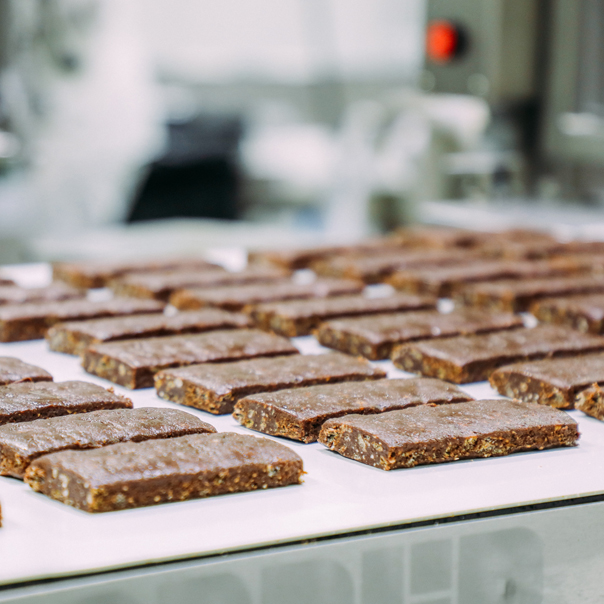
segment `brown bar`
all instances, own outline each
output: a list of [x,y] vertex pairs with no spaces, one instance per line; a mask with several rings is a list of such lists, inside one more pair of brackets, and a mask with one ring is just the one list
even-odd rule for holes
[[38,382],[53,381],[52,375],[42,368],[26,363],[14,357],[0,357],[0,386],[21,382]]
[[496,368],[512,363],[539,359],[548,357],[590,353],[604,350],[604,337],[585,334],[559,326],[542,325],[531,329],[521,329],[485,334],[422,341],[398,346],[393,351],[392,358],[394,365],[406,371],[459,383],[475,382],[487,379]]
[[204,310],[183,312],[168,317],[164,313],[99,319],[94,320],[69,322],[56,325],[49,330],[46,336],[50,349],[70,354],[80,355],[91,346],[105,342],[129,339],[155,337],[193,333],[200,333],[220,329],[249,327],[252,323],[247,315],[231,313],[220,309],[209,308]]
[[433,406],[425,405],[374,415],[352,415],[326,421],[320,433],[319,440],[322,444],[348,458],[385,470],[474,458],[501,456],[518,452],[576,445],[579,435],[576,422],[565,412],[546,406],[499,399]]
[[268,302],[293,299],[322,298],[350,294],[360,293],[363,289],[363,284],[358,281],[339,279],[317,279],[314,283],[301,284],[290,281],[280,283],[233,286],[210,288],[202,288],[186,289],[175,292],[170,299],[170,303],[181,310],[190,309],[195,309],[207,306],[216,306],[232,311],[242,310],[245,306]]
[[121,409],[103,410],[0,426],[0,474],[22,479],[27,468],[34,460],[44,455],[66,450],[79,450],[97,448],[128,441],[137,442],[153,439],[171,438],[200,433],[212,433],[217,432],[214,427],[191,414],[172,409],[154,408],[138,408],[136,409]]
[[388,358],[396,344],[422,339],[443,337],[464,334],[488,332],[522,327],[523,323],[520,317],[506,313],[492,313],[484,311],[462,309],[446,315],[433,311],[412,312],[333,320],[323,323],[316,332],[317,339],[324,346],[373,360]]
[[218,267],[193,271],[175,271],[156,273],[132,273],[109,282],[109,286],[117,296],[130,296],[142,298],[149,298],[167,301],[174,291],[186,288],[205,288],[253,283],[262,283],[286,280],[291,273],[282,269],[261,266],[249,268],[239,272],[228,272]]
[[489,379],[490,384],[501,394],[527,402],[535,402],[559,408],[574,408],[578,392],[596,384],[604,384],[604,354],[596,354],[582,355],[575,357],[548,359],[503,366],[492,373]]
[[248,255],[249,264],[265,264],[282,267],[291,270],[295,270],[309,267],[314,261],[336,255],[351,254],[376,254],[401,247],[401,242],[399,236],[391,236],[362,241],[358,243],[347,245],[321,246],[305,248],[291,249],[251,251]]
[[76,287],[87,288],[97,288],[105,286],[109,280],[131,272],[147,272],[186,269],[200,269],[211,268],[217,266],[199,258],[168,258],[170,259],[97,261],[71,262],[61,262],[53,264],[53,279],[65,282]]
[[36,288],[27,288],[14,285],[0,286],[0,304],[18,304],[34,302],[45,302],[66,300],[84,298],[86,294],[84,290],[79,289],[60,283],[55,283],[46,287]]
[[574,402],[575,408],[590,416],[602,421],[604,418],[604,392],[599,384],[594,384],[594,385],[578,392]]
[[163,369],[201,363],[232,361],[255,357],[297,354],[298,350],[286,339],[276,335],[253,329],[241,329],[239,330],[219,330],[207,333],[127,340],[96,345],[86,350],[82,357],[82,365],[86,371],[131,389],[152,387],[154,374]]
[[15,383],[0,387],[0,425],[12,423],[27,422],[38,419],[66,415],[74,413],[84,413],[97,410],[106,409],[132,408],[132,402],[127,398],[118,395],[111,391],[91,383],[79,381],[59,382]]
[[471,284],[461,288],[455,298],[457,304],[483,307],[495,311],[509,311],[516,312],[528,310],[532,303],[542,298],[587,293],[604,292],[604,275],[579,275],[574,276],[540,279],[518,280],[508,280]]
[[323,261],[318,261],[311,266],[317,274],[327,277],[357,279],[369,284],[382,282],[391,274],[396,271],[419,267],[448,265],[463,262],[471,262],[480,259],[475,253],[462,249],[450,249],[446,250],[434,249],[418,250],[413,249],[371,256],[339,256]]
[[395,294],[387,297],[371,298],[362,295],[346,296],[340,296],[332,298],[288,301],[263,304],[252,307],[249,312],[255,324],[260,328],[290,337],[308,335],[324,320],[333,318],[415,310],[436,309],[436,298],[403,294]]
[[374,367],[367,361],[338,353],[330,353],[319,355],[298,355],[268,359],[264,358],[236,362],[207,365],[197,365],[159,372],[155,378],[155,386],[158,394],[161,398],[216,414],[232,413],[235,404],[240,398],[253,393],[274,391],[288,388],[335,382],[370,380],[385,378],[387,373]]
[[451,297],[456,290],[468,283],[509,279],[531,279],[549,276],[563,275],[585,270],[585,264],[568,259],[537,261],[491,261],[477,262],[466,265],[424,268],[395,272],[386,281],[397,289],[417,294],[428,294],[440,297]]
[[125,315],[130,315],[160,312],[164,307],[163,303],[152,300],[143,300],[123,298],[118,298],[105,301],[75,300],[53,302],[19,304],[0,306],[0,341],[7,342],[42,339],[50,327],[58,322]]
[[15,282],[12,280],[7,278],[1,277],[0,278],[0,286],[11,286],[15,285]]
[[105,512],[224,494],[299,484],[304,471],[302,459],[288,447],[268,439],[226,432],[217,434],[201,434],[135,443],[123,443],[86,451],[64,451],[42,457],[32,463],[25,474],[25,482],[35,490],[64,503],[88,512]]
[[590,295],[555,298],[547,298],[537,301],[531,306],[530,311],[542,322],[566,325],[583,332],[599,334],[604,333],[604,294],[594,294]]
[[329,419],[351,414],[374,414],[426,404],[450,404],[468,401],[473,399],[453,384],[430,378],[413,378],[409,379],[391,379],[360,382],[349,382],[283,390],[273,393],[264,393],[247,396],[236,403],[233,415],[236,420],[247,428],[275,436],[280,436],[307,443],[316,441],[323,424]]

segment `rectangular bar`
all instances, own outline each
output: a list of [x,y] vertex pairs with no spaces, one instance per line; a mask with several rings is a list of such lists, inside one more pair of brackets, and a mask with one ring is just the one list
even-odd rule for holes
[[604,332],[604,294],[593,294],[588,295],[553,298],[547,298],[534,302],[529,309],[539,321],[569,326],[580,331],[589,333],[600,334]]
[[103,287],[112,279],[131,272],[146,272],[176,270],[215,268],[216,265],[200,258],[169,258],[167,259],[154,259],[94,261],[72,262],[59,262],[53,264],[53,279],[65,282],[76,287],[87,288],[96,288]]
[[260,266],[245,269],[239,272],[228,272],[223,269],[216,267],[211,270],[207,269],[194,271],[175,271],[156,273],[132,273],[109,282],[109,286],[116,295],[156,299],[166,301],[174,291],[186,288],[203,288],[254,283],[264,283],[276,281],[282,281],[288,278],[290,274],[288,271],[274,267],[266,267]]
[[236,401],[249,394],[324,383],[348,381],[374,380],[386,377],[386,373],[374,367],[366,360],[358,359],[339,353],[329,353],[318,355],[299,355],[284,357],[264,358],[228,363],[197,365],[159,372],[155,378],[155,386],[158,394],[161,398],[216,414],[232,413]]
[[590,416],[602,421],[604,420],[604,392],[599,384],[594,384],[594,385],[578,392],[575,399],[574,404],[575,408]]
[[86,451],[65,451],[41,457],[32,463],[25,474],[25,482],[35,490],[61,502],[88,512],[105,512],[231,493],[286,486],[300,483],[304,472],[302,459],[288,447],[268,439],[226,432],[215,434],[201,434],[137,443],[123,443]]
[[518,328],[523,326],[522,318],[508,313],[493,313],[477,310],[460,309],[449,314],[444,314],[433,311],[423,311],[331,320],[320,325],[315,334],[319,342],[324,346],[373,360],[388,358],[396,344],[422,339],[444,337],[463,334],[480,333]]
[[512,363],[556,356],[567,356],[604,350],[604,337],[585,334],[559,326],[542,325],[531,329],[521,329],[468,336],[462,336],[433,340],[426,340],[409,344],[400,345],[393,350],[392,359],[395,366],[407,371],[458,383],[476,382],[487,379],[496,368]]
[[487,261],[471,263],[467,265],[424,268],[395,272],[386,281],[397,289],[417,294],[427,294],[439,297],[451,297],[456,290],[470,283],[477,282],[510,279],[531,279],[549,276],[555,276],[578,272],[585,269],[584,263],[567,259],[537,261]]
[[15,383],[0,387],[0,425],[22,422],[27,422],[38,419],[66,415],[74,413],[84,413],[97,410],[108,409],[132,408],[132,402],[127,398],[94,384],[80,381],[68,381],[64,382],[32,382]]
[[604,384],[604,354],[595,354],[581,355],[576,357],[556,358],[530,362],[512,364],[501,367],[492,373],[489,379],[490,385],[502,395],[528,402],[535,402],[552,406],[558,408],[574,408],[575,400],[578,392],[596,384]]
[[210,288],[200,288],[186,289],[175,292],[170,299],[170,303],[181,310],[201,308],[207,306],[213,306],[232,311],[242,310],[245,306],[268,302],[293,299],[322,298],[350,294],[359,294],[363,289],[363,284],[358,281],[339,279],[318,279],[312,283],[302,284],[291,281],[267,284],[256,284]]
[[248,263],[253,264],[264,264],[286,268],[292,270],[307,268],[315,261],[335,255],[364,253],[365,254],[378,254],[385,251],[399,248],[402,244],[398,236],[390,236],[372,239],[368,239],[355,244],[345,245],[323,246],[304,248],[272,250],[256,250],[248,253]]
[[575,445],[579,435],[576,422],[566,413],[548,406],[499,399],[466,402],[452,405],[422,406],[375,415],[349,415],[342,418],[328,420],[321,429],[319,441],[330,449],[348,458],[385,470],[468,459],[501,456],[519,452]]
[[470,401],[471,397],[452,384],[431,378],[413,378],[409,379],[391,379],[360,382],[348,382],[283,390],[246,396],[236,403],[233,415],[238,422],[247,428],[267,434],[289,438],[307,443],[317,441],[322,425],[328,420],[350,414],[374,414],[421,405],[449,404]]
[[604,275],[578,275],[574,276],[540,279],[518,280],[507,280],[492,282],[486,282],[467,285],[461,288],[454,298],[457,304],[482,307],[494,311],[503,311],[518,312],[528,310],[533,302],[546,297],[571,295],[576,294],[604,292]]
[[210,308],[197,311],[187,311],[168,316],[162,313],[109,318],[61,323],[50,328],[46,336],[50,349],[56,351],[80,356],[89,347],[100,343],[120,340],[206,332],[220,329],[241,328],[251,326],[252,322],[250,318],[243,314],[230,313],[221,309]]
[[11,383],[24,382],[32,382],[53,381],[52,375],[44,369],[24,362],[19,359],[12,357],[0,357],[0,386],[6,385]]
[[84,290],[75,288],[61,283],[54,283],[48,286],[36,288],[28,288],[12,285],[0,286],[0,304],[18,304],[34,302],[46,302],[85,298],[86,294]]
[[353,256],[338,256],[314,263],[311,268],[318,274],[326,277],[354,279],[361,280],[368,284],[382,282],[395,271],[424,266],[442,266],[462,262],[471,262],[479,259],[475,252],[463,249],[450,249],[446,250],[432,249],[422,250],[413,249],[385,254],[370,256],[365,255]]
[[121,409],[103,410],[0,426],[0,474],[22,479],[27,468],[34,460],[44,455],[66,450],[79,450],[97,448],[128,441],[139,442],[147,440],[179,437],[191,434],[216,432],[214,427],[191,414],[174,409],[154,408],[139,408],[135,409]]
[[161,312],[165,305],[159,301],[122,298],[117,298],[105,301],[73,300],[54,302],[19,304],[0,306],[0,341],[5,342],[23,341],[43,338],[50,327],[60,322],[74,320],[80,320],[113,316],[131,315]]
[[255,357],[297,354],[298,350],[287,339],[255,329],[240,329],[236,330],[219,330],[207,333],[127,340],[96,345],[86,350],[82,356],[82,365],[87,372],[132,389],[152,387],[154,375],[162,369],[202,363],[233,361]]
[[396,294],[384,297],[369,298],[363,295],[339,296],[332,298],[287,301],[262,304],[254,306],[250,309],[249,313],[255,324],[259,327],[289,337],[308,335],[323,321],[333,318],[415,310],[436,309],[436,299],[432,297],[410,295],[406,294]]

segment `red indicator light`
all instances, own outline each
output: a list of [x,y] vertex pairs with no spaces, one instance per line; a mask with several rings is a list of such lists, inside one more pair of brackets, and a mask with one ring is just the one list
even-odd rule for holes
[[428,26],[426,40],[426,51],[429,58],[433,61],[439,63],[446,63],[450,61],[455,57],[459,50],[460,42],[460,33],[456,26],[447,21],[433,21]]

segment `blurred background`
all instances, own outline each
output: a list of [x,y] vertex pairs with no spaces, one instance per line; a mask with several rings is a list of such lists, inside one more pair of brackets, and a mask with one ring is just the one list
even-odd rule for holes
[[210,247],[306,245],[326,241],[352,241],[416,221],[482,228],[523,225],[553,227],[564,235],[604,239],[604,0],[193,0],[0,0],[0,262],[73,258],[181,254]]

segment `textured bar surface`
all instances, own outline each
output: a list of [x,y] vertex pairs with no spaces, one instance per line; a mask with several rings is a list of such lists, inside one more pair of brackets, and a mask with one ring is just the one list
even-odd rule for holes
[[590,416],[595,418],[601,421],[604,420],[604,391],[599,384],[594,384],[594,385],[578,392],[575,399],[575,408]]
[[579,436],[576,422],[566,413],[548,406],[498,399],[433,406],[426,405],[375,415],[351,415],[329,420],[323,425],[319,439],[322,444],[346,457],[385,470],[473,458],[499,456],[525,451],[575,445]]
[[153,387],[153,377],[159,370],[169,368],[201,363],[233,361],[255,357],[297,354],[298,350],[287,339],[255,329],[241,329],[239,330],[220,330],[207,333],[127,340],[96,345],[86,350],[82,357],[82,365],[87,372],[109,380],[131,389],[149,387]]
[[314,283],[302,284],[289,281],[278,283],[257,284],[210,288],[200,288],[186,289],[175,292],[170,299],[171,304],[180,309],[194,309],[206,306],[215,306],[234,311],[240,310],[246,306],[266,302],[293,299],[316,298],[360,293],[363,289],[363,284],[358,281],[339,279],[317,279]]
[[426,376],[435,377],[458,383],[476,382],[487,379],[496,368],[512,363],[556,356],[566,356],[600,351],[604,349],[604,337],[585,334],[560,326],[543,325],[530,329],[521,329],[469,336],[461,336],[436,340],[429,340],[397,346],[393,351],[392,358],[394,364],[401,369]]
[[185,288],[200,288],[268,282],[286,280],[290,273],[282,269],[261,266],[249,268],[239,272],[229,272],[218,267],[193,271],[173,271],[157,273],[132,273],[110,282],[109,285],[116,295],[146,298],[152,298],[167,301],[174,291]]
[[14,285],[0,286],[0,304],[17,304],[35,302],[42,302],[57,301],[83,298],[86,294],[84,290],[78,289],[62,283],[54,283],[48,286],[36,288],[27,288]]
[[604,384],[604,354],[593,354],[574,357],[547,359],[503,366],[492,373],[489,379],[490,383],[500,394],[527,402],[537,402],[559,408],[574,408],[575,399],[578,392],[595,384]]
[[547,298],[537,301],[531,306],[530,311],[542,322],[566,325],[583,332],[600,334],[604,332],[604,294],[587,295],[553,298]]
[[349,382],[284,390],[247,396],[236,403],[233,415],[236,420],[247,428],[272,435],[285,437],[307,443],[316,441],[323,423],[329,419],[351,414],[373,414],[425,404],[450,404],[473,400],[471,397],[452,384],[431,378],[414,378],[410,379],[390,379],[357,383]]
[[485,281],[511,279],[530,279],[542,277],[563,275],[583,270],[586,264],[569,259],[556,259],[539,261],[492,261],[474,262],[467,265],[424,268],[395,272],[386,280],[395,288],[406,292],[421,294],[428,294],[440,297],[449,297],[459,288],[469,283]]
[[520,317],[507,313],[492,313],[487,311],[462,309],[448,314],[442,314],[435,311],[423,311],[331,320],[320,325],[315,335],[322,345],[355,355],[360,355],[372,360],[388,358],[396,344],[420,339],[437,338],[462,334],[477,333],[511,329],[522,327],[523,323]]
[[201,434],[137,443],[123,443],[86,451],[65,451],[41,457],[30,465],[24,479],[33,489],[61,502],[89,512],[104,512],[217,495],[298,484],[304,472],[302,459],[288,447],[268,439],[226,432],[215,434]]
[[12,357],[0,357],[0,386],[18,382],[38,382],[53,381],[52,375],[44,369],[24,362],[19,359]]
[[371,298],[362,295],[346,296],[340,296],[332,298],[288,301],[262,304],[252,307],[250,311],[250,315],[257,327],[290,337],[308,335],[323,321],[330,318],[415,310],[436,309],[436,301],[434,297],[417,296],[405,294],[395,294],[387,297]]
[[81,320],[113,316],[155,313],[162,311],[164,307],[163,303],[153,300],[142,300],[127,298],[118,298],[105,301],[75,300],[52,302],[17,304],[0,306],[0,341],[6,342],[42,339],[51,326],[62,321]]
[[235,402],[248,394],[272,391],[295,387],[334,382],[372,380],[386,377],[385,372],[374,367],[367,361],[339,353],[329,353],[318,355],[297,355],[285,357],[255,359],[230,363],[198,365],[159,372],[155,378],[155,385],[159,397],[181,404],[201,409],[216,414],[232,413]]
[[419,250],[411,249],[371,256],[364,255],[354,256],[339,256],[314,263],[312,267],[318,274],[328,277],[332,277],[362,280],[366,283],[379,283],[395,271],[422,266],[436,266],[475,261],[479,258],[472,252],[461,249],[453,249],[443,250],[435,249]]
[[248,261],[252,264],[265,264],[287,268],[292,270],[306,268],[310,266],[314,261],[331,256],[347,254],[378,254],[391,249],[395,249],[401,246],[401,242],[399,236],[392,236],[365,240],[356,244],[336,246],[322,246],[307,248],[251,251],[248,255]]
[[544,297],[560,296],[587,293],[604,292],[604,275],[582,275],[542,279],[514,280],[507,280],[491,282],[485,282],[467,285],[461,288],[454,298],[457,304],[482,307],[496,311],[511,311],[516,312],[528,310],[532,303]]
[[33,382],[15,383],[0,387],[0,425],[21,422],[27,422],[38,419],[66,415],[73,413],[84,413],[97,410],[108,409],[132,408],[132,402],[127,398],[94,384],[81,381],[68,381],[64,382]]
[[154,408],[138,408],[136,409],[125,409],[103,410],[0,426],[0,474],[21,478],[32,461],[44,455],[70,449],[91,449],[128,441],[139,442],[152,439],[171,438],[198,433],[212,433],[217,432],[214,427],[191,414],[174,409]]
[[108,261],[68,262],[58,262],[53,265],[53,278],[70,284],[77,287],[88,288],[96,288],[105,286],[110,279],[132,272],[148,272],[170,270],[211,268],[217,266],[199,258],[170,258],[168,259],[138,260],[122,261],[124,260]]
[[70,354],[80,355],[90,346],[104,342],[192,333],[200,333],[219,329],[242,328],[250,326],[252,322],[246,315],[232,313],[219,309],[209,308],[204,310],[181,312],[172,316],[157,314],[140,315],[61,323],[51,328],[46,335],[50,349]]

